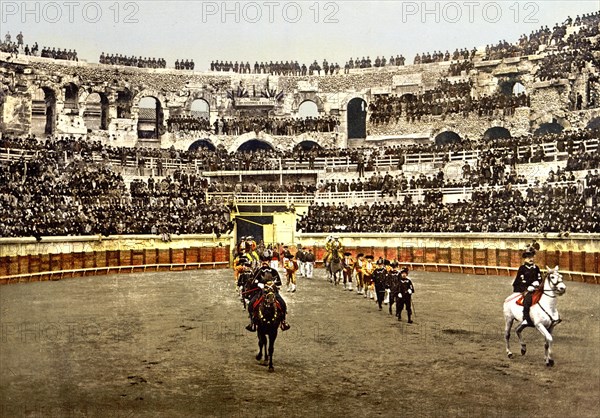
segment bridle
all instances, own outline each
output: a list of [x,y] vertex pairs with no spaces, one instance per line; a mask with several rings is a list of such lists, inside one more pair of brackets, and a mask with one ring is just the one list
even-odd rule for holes
[[543,294],[551,298],[555,298],[558,296],[554,293],[561,295],[565,292],[558,290],[558,285],[563,282],[562,275],[555,271],[550,272],[552,273],[548,273],[545,279],[550,284],[551,290],[543,289]]

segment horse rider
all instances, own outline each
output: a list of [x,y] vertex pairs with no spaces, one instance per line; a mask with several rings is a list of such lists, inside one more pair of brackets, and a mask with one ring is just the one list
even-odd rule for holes
[[400,290],[400,281],[401,275],[398,269],[399,263],[394,259],[390,264],[391,269],[388,274],[387,288],[388,288],[390,292],[389,303],[389,314],[391,315],[393,314],[392,309],[394,303]]
[[253,236],[249,236],[245,237],[245,252],[250,259],[255,261],[258,263],[260,259],[258,254],[256,250],[257,250],[257,244]]
[[237,284],[237,282],[240,274],[244,269],[249,262],[248,258],[246,256],[243,252],[239,252],[233,262],[234,278]]
[[343,246],[341,242],[338,237],[333,237],[335,236],[330,235],[326,244],[325,247],[327,253],[324,260],[324,264],[327,265],[332,257],[334,252],[337,252],[340,259],[343,258]]
[[270,262],[269,258],[263,255],[261,259],[261,265],[254,274],[254,283],[255,287],[248,308],[250,319],[250,324],[245,328],[249,331],[256,331],[256,327],[254,315],[254,308],[258,306],[263,295],[264,286],[269,284],[273,285],[276,300],[282,315],[281,327],[284,331],[289,329],[290,325],[286,321],[287,306],[284,300],[279,293],[279,288],[282,284],[278,271],[270,267],[269,262]]
[[528,326],[534,326],[530,316],[530,309],[532,302],[532,297],[534,292],[541,283],[541,271],[534,261],[535,253],[535,248],[529,247],[522,255],[523,263],[519,268],[515,279],[513,282],[513,291],[518,292],[523,294],[523,325]]
[[413,284],[411,280],[408,276],[408,268],[404,267],[400,272],[399,292],[397,293],[396,300],[396,314],[398,318],[398,321],[401,321],[401,315],[402,311],[405,306],[407,311],[408,317],[408,323],[413,323],[412,318],[411,319],[412,314],[411,299],[414,292],[414,288]]
[[343,266],[344,288],[346,288],[346,283],[348,283],[347,290],[352,291],[352,279],[353,273],[355,266],[356,261],[355,261],[350,252],[345,252],[344,257],[342,261]]
[[287,291],[292,293],[296,291],[296,273],[299,268],[298,264],[296,260],[294,260],[294,255],[290,255],[288,259],[287,257],[284,263],[284,268],[286,272],[286,277]]
[[376,299],[379,309],[382,310],[382,305],[384,298],[385,294],[385,290],[387,279],[387,270],[383,259],[379,258],[377,264],[372,276],[375,287]]
[[[363,287],[365,298],[369,297],[368,296],[368,289],[372,282],[372,276],[376,266],[374,262],[374,255],[367,255],[361,269],[363,281]],[[362,294],[361,292],[358,293]]]

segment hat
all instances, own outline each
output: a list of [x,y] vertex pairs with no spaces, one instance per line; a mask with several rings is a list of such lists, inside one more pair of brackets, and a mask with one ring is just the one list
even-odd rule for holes
[[375,259],[374,258],[374,256],[372,255],[368,255],[364,258],[371,260]]
[[386,259],[384,259],[383,264],[386,265],[390,265],[390,261]]
[[344,256],[351,256],[351,253],[350,252],[346,252],[345,251]]
[[378,259],[376,264],[379,265],[384,265],[384,260],[382,259]]
[[260,257],[261,261],[270,261],[270,257],[268,255],[262,254]]
[[362,253],[358,253],[357,255],[357,259],[358,258],[364,257],[364,254]]
[[527,249],[527,250],[523,252],[522,256],[523,258],[527,258],[534,257],[535,255],[535,250],[531,249]]
[[403,267],[400,271],[402,273],[407,273],[407,275],[409,271],[407,267]]
[[398,267],[399,264],[398,263],[396,260],[394,260],[390,263],[391,267]]
[[294,257],[294,254],[290,254],[286,256],[286,258],[291,259],[295,258]]
[[248,264],[249,262],[248,258],[244,256],[238,259],[238,264]]

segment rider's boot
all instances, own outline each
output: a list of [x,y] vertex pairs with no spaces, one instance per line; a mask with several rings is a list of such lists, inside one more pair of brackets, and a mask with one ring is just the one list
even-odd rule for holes
[[284,316],[280,324],[282,331],[286,331],[286,330],[290,329],[291,326],[287,322],[284,314]]
[[291,291],[292,293],[296,292],[296,286],[297,285],[293,284],[291,286]]
[[255,332],[256,330],[256,326],[252,320],[245,328],[247,328],[245,329],[251,332]]
[[411,315],[408,315],[408,321],[407,321],[409,324],[414,322],[412,320],[411,318]]
[[349,282],[348,285],[348,291],[352,291],[353,290],[352,286],[352,282]]

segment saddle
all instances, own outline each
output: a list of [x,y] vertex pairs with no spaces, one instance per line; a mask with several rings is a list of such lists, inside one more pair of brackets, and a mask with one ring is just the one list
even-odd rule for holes
[[[533,292],[532,298],[532,302],[531,306],[532,306],[538,303],[541,298],[543,294],[543,289],[539,288]],[[522,306],[523,306],[523,304],[524,296],[522,295],[516,300],[517,305]]]

